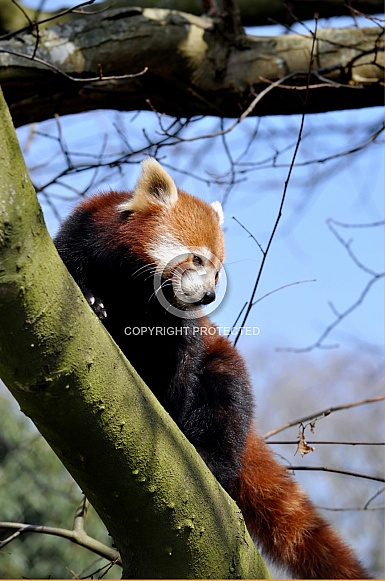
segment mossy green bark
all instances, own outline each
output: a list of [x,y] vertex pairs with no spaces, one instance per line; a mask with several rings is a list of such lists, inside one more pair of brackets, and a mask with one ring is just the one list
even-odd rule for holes
[[215,480],[194,449],[184,437],[124,357],[88,306],[60,259],[45,227],[41,211],[28,176],[5,102],[0,93],[0,375],[19,403],[24,413],[30,417],[86,494],[106,525],[122,556],[125,578],[265,578],[269,575],[247,532],[240,511]]

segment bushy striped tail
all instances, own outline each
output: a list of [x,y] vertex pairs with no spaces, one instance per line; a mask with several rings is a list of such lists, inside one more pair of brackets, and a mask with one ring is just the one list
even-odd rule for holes
[[368,574],[356,558],[353,552],[340,538],[331,526],[319,514],[305,494],[283,466],[278,463],[268,446],[261,437],[251,431],[248,437],[242,463],[242,470],[233,495],[243,513],[248,530],[264,554],[278,565],[285,567],[295,579],[368,579]]

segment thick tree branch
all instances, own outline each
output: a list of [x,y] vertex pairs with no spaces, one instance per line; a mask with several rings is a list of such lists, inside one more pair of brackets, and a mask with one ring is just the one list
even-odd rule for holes
[[19,403],[24,413],[30,417],[84,492],[108,529],[120,553],[124,578],[265,578],[268,574],[247,532],[239,510],[219,485],[198,455],[129,364],[91,310],[60,259],[45,227],[41,211],[27,173],[4,99],[0,93],[0,375]]
[[[263,26],[276,22],[290,24],[297,20],[312,20],[316,13],[322,18],[352,14],[352,10],[365,14],[382,14],[384,6],[382,0],[358,0],[354,1],[338,0],[292,0],[288,2],[284,0],[236,0],[241,14],[243,26]],[[173,8],[199,16],[203,13],[203,0],[114,0],[113,7],[121,7],[164,8],[168,9]],[[15,30],[27,24],[27,20],[11,0],[2,0],[2,9],[0,13],[0,30]],[[105,7],[111,7],[111,0],[107,0],[87,8],[87,11],[99,11]],[[35,19],[35,10],[23,6],[23,2],[19,2],[30,19]],[[45,12],[40,14],[40,17],[49,17],[53,14]],[[81,2],[74,1],[75,6]]]
[[[0,43],[0,80],[16,126],[51,117],[56,113],[62,115],[100,108],[127,110],[153,109],[183,118],[201,115],[239,118],[254,99],[269,83],[289,78],[285,85],[304,87],[307,82],[307,72],[313,36],[289,35],[277,37],[244,37],[241,48],[227,42],[210,20],[175,11],[148,9],[116,10],[80,17],[70,23],[39,30],[39,36],[25,33]],[[307,112],[315,112],[382,105],[383,99],[383,36],[379,27],[362,29],[325,29],[318,32],[310,83],[318,87],[309,91]],[[249,114],[254,115],[291,114],[303,111],[303,91],[276,86]],[[145,71],[144,75],[131,78],[124,77]]]

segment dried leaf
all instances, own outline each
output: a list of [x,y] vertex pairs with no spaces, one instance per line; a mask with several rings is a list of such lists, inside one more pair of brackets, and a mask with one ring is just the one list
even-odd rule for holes
[[300,438],[298,444],[296,453],[298,452],[300,453],[302,457],[307,454],[314,451],[315,449],[316,448],[308,444],[305,437],[304,432],[300,432],[299,437]]

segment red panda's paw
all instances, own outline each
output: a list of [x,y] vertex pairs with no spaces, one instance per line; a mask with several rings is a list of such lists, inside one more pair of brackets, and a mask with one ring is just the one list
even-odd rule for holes
[[84,295],[88,303],[99,319],[103,321],[107,317],[107,313],[104,306],[103,302],[95,295],[90,291],[86,291]]

